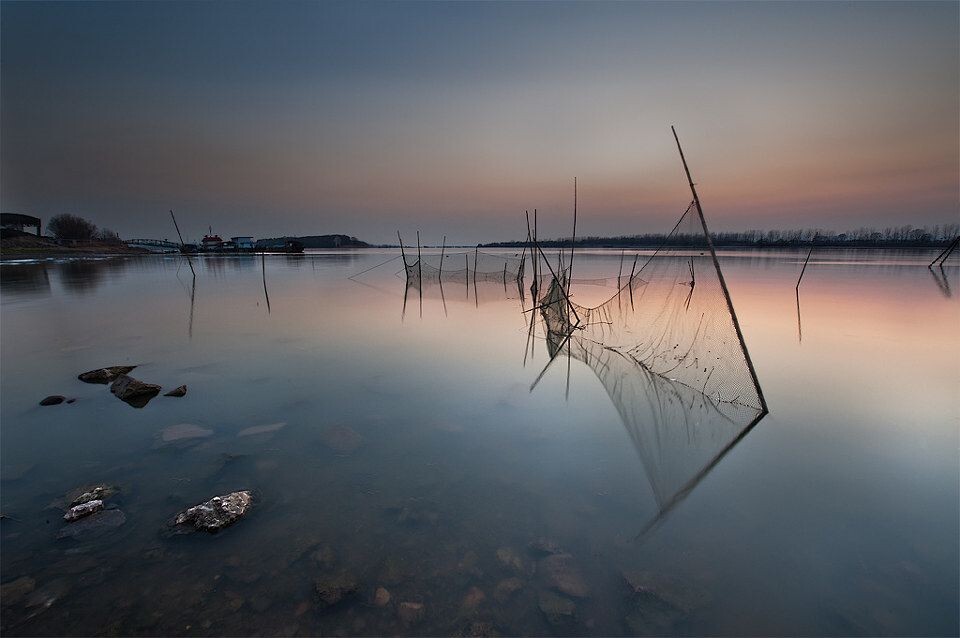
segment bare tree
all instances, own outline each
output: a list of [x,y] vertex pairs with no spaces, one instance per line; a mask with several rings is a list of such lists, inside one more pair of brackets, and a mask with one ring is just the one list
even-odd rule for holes
[[53,217],[48,221],[47,228],[57,239],[84,240],[90,240],[94,238],[97,232],[97,228],[95,224],[78,216],[70,214],[61,214]]

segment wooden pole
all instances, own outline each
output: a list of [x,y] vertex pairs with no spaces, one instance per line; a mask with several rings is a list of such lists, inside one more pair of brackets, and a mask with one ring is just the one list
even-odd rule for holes
[[622,249],[620,263],[618,273],[618,291],[622,287],[621,282],[622,271],[625,249]]
[[725,281],[702,210],[701,204],[676,132],[675,127],[670,126],[675,139],[688,181],[706,239],[717,273],[718,277],[738,339],[740,343],[749,372],[756,389],[763,414],[768,413],[768,407],[751,358],[743,336],[741,328],[726,285]]
[[816,235],[812,241],[811,240],[811,245],[805,260],[802,267],[801,272],[798,278],[796,285],[796,289],[798,292],[800,284],[813,251],[814,247],[814,243],[812,243],[816,241]]
[[170,213],[176,228],[178,235],[180,239],[181,247],[184,245],[184,241],[173,212],[174,211],[170,210]]
[[400,234],[399,230],[398,229],[397,233],[401,251],[401,255],[403,258],[405,269],[405,275],[407,274],[406,272],[407,264],[403,243]]
[[574,203],[573,230],[571,240],[571,252],[569,264],[570,272],[570,279],[572,283],[573,271],[574,255],[577,219],[577,177],[574,177]]
[[444,258],[445,246],[445,234],[443,237],[441,256],[439,271],[438,276],[438,281],[442,281],[442,271]]
[[422,294],[422,260],[421,251],[420,234],[418,229],[417,234],[418,262],[417,261],[418,268],[419,286]]

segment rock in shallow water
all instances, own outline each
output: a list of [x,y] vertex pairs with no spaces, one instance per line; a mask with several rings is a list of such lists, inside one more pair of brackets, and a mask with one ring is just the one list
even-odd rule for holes
[[64,520],[70,522],[74,522],[91,515],[103,509],[104,505],[102,500],[93,499],[82,503],[70,508],[63,516]]
[[58,395],[53,395],[46,397],[39,402],[39,406],[50,406],[57,405],[64,402],[66,400],[64,396]]
[[154,384],[145,383],[127,375],[121,375],[111,384],[110,391],[116,396],[133,407],[142,408],[161,391],[161,386]]
[[182,385],[164,394],[164,396],[171,397],[183,397],[187,392],[187,385]]
[[28,594],[33,591],[36,585],[36,581],[32,578],[27,576],[23,576],[12,581],[3,584],[0,588],[0,603],[5,606],[15,604]]
[[159,438],[159,444],[162,445],[178,443],[208,437],[213,434],[213,430],[192,424],[182,423],[169,426],[160,431]]
[[544,577],[547,586],[569,596],[576,598],[589,598],[590,590],[573,558],[570,554],[554,554],[542,559],[539,564],[539,568]]
[[503,603],[511,599],[517,592],[523,588],[523,583],[518,577],[512,577],[500,581],[496,586],[494,590],[494,596],[498,602]]
[[390,603],[391,595],[389,591],[383,587],[378,587],[375,592],[373,602],[374,605],[378,607],[383,607]]
[[544,615],[549,623],[554,626],[562,626],[572,624],[576,619],[576,606],[574,602],[553,592],[547,591],[542,591],[539,596],[538,605],[540,610]]
[[237,435],[239,437],[253,436],[254,435],[269,433],[273,433],[285,427],[286,422],[278,422],[276,423],[250,427],[240,431]]
[[350,574],[342,573],[337,575],[318,579],[315,583],[315,589],[321,610],[326,610],[339,604],[355,596],[359,590],[356,580]]
[[710,596],[707,592],[669,575],[646,571],[626,571],[622,574],[629,591],[628,611],[624,618],[624,622],[631,632],[642,634],[660,634],[675,633],[675,627],[683,622],[693,611],[710,602]]
[[398,616],[403,624],[408,627],[421,621],[425,614],[425,609],[423,603],[413,602],[401,602],[398,606],[397,610]]
[[137,366],[113,366],[105,368],[88,371],[78,375],[78,379],[86,383],[105,384],[109,383],[121,375],[125,375],[132,371]]
[[354,452],[362,443],[362,436],[348,426],[336,425],[325,428],[321,435],[321,442],[327,447],[339,454],[344,455]]
[[87,491],[84,491],[73,499],[70,504],[71,507],[79,505],[96,500],[104,500],[116,493],[117,489],[112,486],[101,484],[93,487]]
[[252,497],[249,491],[238,491],[222,496],[217,496],[205,502],[190,508],[177,515],[174,521],[175,525],[190,524],[198,530],[215,532],[234,523],[248,512],[252,502]]
[[540,556],[544,556],[552,554],[557,554],[564,553],[558,543],[551,539],[543,537],[540,537],[529,543],[528,546],[529,551],[534,554]]

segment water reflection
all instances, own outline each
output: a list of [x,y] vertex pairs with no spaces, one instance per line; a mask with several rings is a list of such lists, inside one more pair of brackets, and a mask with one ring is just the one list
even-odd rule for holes
[[46,263],[25,263],[24,264],[6,265],[0,271],[0,288],[6,294],[16,294],[42,296],[50,295],[50,280]]
[[952,293],[948,275],[942,265],[939,265],[928,268],[940,292],[947,298],[952,297]]
[[550,358],[547,368],[556,360],[566,358],[568,385],[570,359],[583,363],[592,370],[600,381],[620,416],[623,425],[642,464],[660,511],[641,531],[638,538],[647,534],[689,494],[738,442],[765,416],[766,412],[743,404],[716,400],[684,384],[652,372],[632,358],[618,351],[575,334],[565,334],[547,329],[546,338]]

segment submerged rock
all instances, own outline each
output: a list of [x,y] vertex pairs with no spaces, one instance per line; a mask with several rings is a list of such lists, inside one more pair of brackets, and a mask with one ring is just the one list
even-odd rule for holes
[[342,573],[332,576],[318,579],[315,583],[315,590],[321,610],[326,610],[354,597],[358,593],[359,589],[355,578],[351,575],[347,573]]
[[411,626],[421,621],[425,614],[425,608],[423,604],[418,602],[401,602],[398,606],[397,611],[398,617],[405,626]]
[[589,598],[590,590],[573,558],[570,554],[554,554],[542,559],[539,564],[539,570],[543,575],[547,586],[569,596],[576,598]]
[[497,559],[502,565],[522,574],[527,572],[527,569],[523,559],[516,551],[511,548],[501,548],[496,551]]
[[27,576],[23,576],[12,581],[0,585],[0,604],[7,605],[11,605],[17,603],[34,590],[37,582],[32,578]]
[[576,605],[572,600],[562,597],[555,593],[550,591],[544,591],[540,593],[538,601],[538,607],[550,624],[554,626],[567,626],[573,624],[576,619]]
[[341,425],[333,425],[324,429],[321,435],[321,440],[322,444],[340,455],[346,455],[351,453],[361,446],[363,440],[362,436],[350,427]]
[[109,367],[93,370],[79,374],[78,379],[86,383],[103,384],[109,383],[120,376],[125,375],[132,371],[137,366],[113,366]]
[[499,581],[494,589],[494,597],[498,602],[503,603],[509,600],[519,591],[523,588],[523,583],[518,577],[512,577]]
[[116,378],[109,390],[116,396],[133,407],[140,408],[144,407],[147,403],[159,393],[161,389],[160,385],[146,383],[124,374]]
[[468,590],[462,601],[462,607],[468,609],[472,609],[480,605],[486,598],[485,593],[479,588],[474,586]]
[[164,427],[159,434],[159,444],[160,446],[193,441],[213,435],[213,430],[196,425],[184,423]]
[[190,524],[198,530],[210,532],[215,532],[234,523],[248,512],[252,502],[252,497],[249,491],[239,491],[221,496],[217,496],[205,502],[190,508],[178,514],[173,524],[178,525]]
[[67,399],[63,396],[59,395],[52,395],[46,397],[39,402],[39,406],[50,406],[57,405],[62,403]]
[[691,612],[709,602],[710,596],[704,591],[688,585],[679,579],[671,576],[647,571],[626,571],[622,574],[629,593],[628,610],[624,618],[625,625],[634,633],[649,634],[657,634],[672,633],[676,625],[684,620]]
[[253,436],[254,435],[269,433],[273,433],[285,427],[286,422],[278,422],[276,423],[250,427],[240,431],[237,435],[239,437]]
[[82,503],[70,508],[63,516],[64,520],[70,522],[74,522],[91,515],[103,509],[104,505],[102,500],[93,499]]
[[529,551],[535,555],[544,556],[563,553],[563,551],[557,542],[551,539],[543,537],[539,537],[528,544]]
[[164,396],[171,397],[182,397],[186,395],[187,391],[187,385],[181,385],[170,391],[164,394]]
[[70,538],[80,540],[101,535],[122,526],[127,521],[124,513],[118,509],[104,509],[63,527],[56,536],[61,539]]
[[373,600],[373,604],[378,607],[383,607],[390,603],[391,595],[389,591],[383,587],[378,587],[374,594]]

